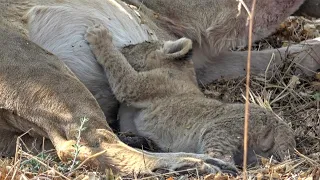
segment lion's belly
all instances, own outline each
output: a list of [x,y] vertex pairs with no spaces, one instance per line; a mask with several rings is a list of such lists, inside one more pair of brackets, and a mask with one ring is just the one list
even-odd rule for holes
[[87,28],[96,24],[101,24],[106,27],[112,32],[113,42],[118,48],[131,44],[138,43],[156,38],[150,31],[147,26],[143,25],[141,21],[134,11],[116,0],[97,0],[93,1],[85,0],[66,0],[61,3],[47,6],[35,6],[29,11],[27,16],[28,20],[29,34],[29,39],[55,55],[67,65],[79,79],[90,91],[94,95],[102,109],[105,113],[108,119],[115,119],[118,105],[108,85],[104,70],[98,63],[92,53],[90,48],[84,38]]
[[[79,43],[84,40],[83,36],[86,29],[94,24],[101,24],[108,28],[112,33],[114,43],[118,48],[131,44],[136,44],[147,40],[156,39],[156,37],[149,27],[141,22],[142,21],[135,10],[127,7],[124,3],[113,0],[97,0],[93,1],[81,0],[73,0],[69,2],[66,0],[61,3],[47,6],[35,6],[36,8],[30,11],[28,16],[30,33],[30,38],[46,48],[49,48],[53,51],[57,51],[56,46],[63,46],[70,50],[80,48],[78,47],[69,47],[66,45],[74,45],[73,43],[77,42]],[[39,11],[38,7],[42,7]],[[61,43],[57,43],[58,40]],[[83,49],[89,46],[81,48]],[[50,44],[54,47],[48,45]]]

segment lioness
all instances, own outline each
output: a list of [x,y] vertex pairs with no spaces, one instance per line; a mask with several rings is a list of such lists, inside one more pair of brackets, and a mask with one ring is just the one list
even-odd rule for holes
[[[31,127],[35,129],[25,137],[31,141],[33,137],[43,136],[48,137],[57,150],[61,158],[70,156],[71,146],[75,139],[74,134],[79,125],[78,118],[85,116],[91,119],[91,123],[83,134],[83,139],[86,144],[85,148],[89,154],[102,150],[107,150],[96,162],[100,162],[101,167],[109,166],[124,173],[139,172],[146,173],[161,168],[167,168],[171,170],[193,166],[199,167],[208,172],[215,172],[220,164],[225,165],[223,170],[231,168],[220,161],[209,160],[214,166],[203,162],[208,156],[189,154],[154,154],[138,152],[122,144],[109,129],[104,120],[111,122],[117,114],[118,103],[110,92],[108,94],[108,87],[104,72],[95,60],[83,38],[86,29],[96,21],[101,23],[112,31],[115,39],[114,43],[120,48],[130,44],[134,44],[153,39],[174,39],[181,35],[171,28],[164,27],[162,22],[179,23],[174,17],[184,18],[182,16],[188,15],[188,19],[194,14],[195,21],[190,21],[191,29],[202,29],[196,35],[200,37],[205,34],[214,38],[217,33],[203,33],[209,26],[211,20],[217,21],[222,20],[226,27],[230,26],[228,19],[245,22],[246,16],[243,12],[240,18],[233,18],[238,14],[237,7],[233,3],[229,9],[226,5],[233,1],[199,1],[198,4],[205,3],[201,6],[189,6],[190,1],[178,1],[182,6],[176,5],[161,13],[166,16],[161,18],[166,21],[159,21],[153,13],[149,11],[153,1],[155,9],[158,5],[168,5],[169,1],[153,0],[148,4],[149,9],[141,5],[140,13],[142,21],[137,13],[119,0],[28,0],[0,0],[1,40],[0,105],[0,120],[1,128],[0,132],[1,152],[9,152],[3,155],[13,155],[13,142],[12,137],[26,131]],[[214,61],[208,61],[207,68],[201,63],[196,66],[198,80],[208,82],[230,72],[236,76],[243,74],[244,54],[230,53],[222,53],[217,55]],[[278,23],[295,11],[303,1],[297,0],[286,4],[279,0],[274,3],[259,4],[272,9],[278,8],[282,15],[275,21],[261,23],[271,32]],[[270,52],[260,52],[255,54],[254,72],[262,72],[270,57]],[[202,44],[194,49],[199,56],[206,55],[201,58],[195,58],[205,62],[209,51],[206,44]],[[209,16],[213,12],[218,12],[219,8],[228,13],[232,9],[231,15],[225,18],[219,12],[217,16]],[[21,19],[26,11],[30,12],[24,17],[29,20],[30,33]],[[25,39],[27,33],[32,41],[50,52],[45,52],[38,46]],[[179,9],[192,10],[192,14],[180,13]],[[264,17],[265,8],[261,8],[256,12]],[[186,36],[190,33],[182,28],[180,32]],[[65,79],[63,85],[54,79]],[[86,158],[87,154],[80,154],[80,159]],[[48,95],[37,96],[41,91]],[[21,89],[25,83],[28,91]],[[67,69],[58,58],[68,65]],[[224,32],[218,29],[209,32]],[[100,107],[105,112],[106,118],[102,114]],[[199,19],[199,15],[209,15]],[[293,51],[299,51],[303,48],[299,47]],[[208,8],[202,9],[203,5],[208,5]],[[36,89],[43,86],[47,89]],[[84,84],[86,88],[79,82],[77,78]],[[95,103],[96,98],[100,106]],[[54,57],[49,53],[54,54],[58,59]],[[275,55],[279,61],[280,56]],[[212,67],[218,67],[215,71]],[[91,95],[86,89],[90,89]],[[69,70],[75,74],[77,79]],[[143,160],[141,154],[145,155]],[[284,11],[287,7],[289,11]]]
[[[110,168],[123,175],[130,175],[133,173],[151,174],[160,169],[177,170],[193,167],[197,167],[203,173],[214,173],[221,170],[234,173],[235,169],[232,165],[225,163],[220,160],[201,154],[177,153],[152,153],[136,150],[122,143],[112,131],[107,124],[106,119],[97,102],[92,95],[85,87],[65,65],[65,64],[50,53],[44,50],[32,42],[24,38],[16,32],[10,22],[0,19],[0,92],[0,156],[7,156],[12,155],[15,151],[15,138],[25,132],[29,133],[22,138],[30,146],[34,139],[42,136],[48,138],[52,143],[61,159],[66,160],[73,157],[74,145],[76,142],[77,132],[80,127],[80,118],[85,117],[89,119],[89,123],[85,124],[86,129],[81,133],[81,144],[83,145],[80,150],[79,160],[83,160],[97,153],[102,152],[102,154],[89,162],[93,165],[98,165],[100,169]],[[41,138],[40,143],[36,143],[36,148],[41,146]]]
[[[110,85],[117,99],[122,103],[126,103],[137,110],[128,117],[123,117],[120,110],[120,119],[125,126],[133,120],[136,133],[151,139],[164,151],[179,152],[205,153],[213,157],[232,162],[235,154],[242,150],[243,138],[244,104],[226,104],[213,99],[206,98],[199,89],[196,82],[194,69],[190,54],[192,50],[192,43],[190,39],[183,38],[173,42],[166,42],[162,45],[157,42],[153,43],[147,42],[127,47],[121,52],[112,44],[112,37],[102,25],[89,28],[86,37],[99,63],[105,67]],[[272,113],[260,107],[252,105],[250,113],[250,123],[249,140],[250,148],[260,155],[269,156],[273,155],[281,161],[294,149],[295,143],[293,132],[287,124],[279,119]]]

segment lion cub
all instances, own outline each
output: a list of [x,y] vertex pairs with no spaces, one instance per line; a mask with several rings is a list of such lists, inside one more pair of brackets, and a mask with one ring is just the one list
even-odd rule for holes
[[[96,26],[88,29],[86,38],[99,63],[105,67],[108,80],[117,99],[123,104],[120,113],[120,120],[122,124],[130,123],[135,127],[134,131],[138,134],[151,139],[164,151],[181,152],[205,153],[213,157],[218,158],[234,163],[235,156],[241,153],[243,141],[244,104],[228,104],[212,99],[206,98],[198,88],[191,59],[192,43],[190,39],[182,38],[175,41],[169,41],[162,44],[158,42],[146,42],[124,48],[121,53],[113,44],[112,38],[107,29],[101,26]],[[294,148],[295,144],[293,132],[287,124],[279,119],[272,113],[258,106],[251,105],[249,132],[249,148],[257,154],[264,156],[273,156],[282,161]]]

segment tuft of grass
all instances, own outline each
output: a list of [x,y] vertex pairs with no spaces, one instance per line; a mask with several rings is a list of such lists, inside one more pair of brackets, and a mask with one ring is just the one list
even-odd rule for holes
[[85,117],[84,117],[80,119],[80,123],[81,123],[79,128],[78,131],[77,139],[76,144],[73,145],[74,149],[75,147],[74,156],[74,160],[73,158],[72,163],[69,170],[70,172],[74,170],[76,166],[80,164],[80,161],[77,161],[77,158],[80,152],[80,148],[83,146],[80,144],[81,140],[81,133],[87,128],[83,125],[85,125],[85,123],[89,121],[89,119]]
[[21,170],[28,171],[32,173],[44,172],[48,170],[46,167],[42,166],[42,164],[37,160],[40,160],[42,162],[49,162],[54,160],[54,159],[51,154],[44,152],[42,152],[35,156],[35,158],[27,159],[21,162],[20,167]]

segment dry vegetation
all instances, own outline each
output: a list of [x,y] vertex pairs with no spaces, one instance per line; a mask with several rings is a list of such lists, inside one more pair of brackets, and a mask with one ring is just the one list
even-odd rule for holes
[[[261,165],[253,168],[249,172],[250,177],[254,177],[258,179],[316,179],[320,179],[320,83],[320,73],[313,77],[307,77],[302,74],[297,74],[293,73],[297,67],[294,63],[295,55],[288,53],[283,66],[274,68],[270,76],[260,75],[254,75],[251,77],[250,94],[250,101],[272,111],[281,118],[291,125],[295,132],[297,147],[296,157],[280,164],[272,163],[270,160],[262,159]],[[287,21],[281,24],[279,29],[276,33],[265,39],[254,44],[253,46],[255,50],[261,50],[269,48],[276,48],[290,46],[291,44],[298,43],[305,40],[319,37],[320,21],[316,20],[312,21],[301,17],[289,17]],[[208,97],[217,98],[227,102],[245,102],[244,94],[245,90],[245,77],[231,80],[219,80],[203,88],[204,92]],[[236,50],[246,50],[245,46]]]
[[[266,159],[262,158],[258,166],[249,169],[248,173],[249,179],[304,179],[308,180],[315,179],[320,179],[320,72],[314,77],[306,77],[301,74],[294,74],[293,71],[296,66],[292,61],[295,56],[288,54],[284,66],[275,68],[271,76],[267,78],[263,75],[259,76],[256,75],[251,77],[251,86],[250,101],[271,110],[281,118],[288,122],[295,131],[297,146],[296,156],[287,161],[280,163],[276,163],[271,159]],[[71,168],[73,166],[79,166],[79,162],[72,160],[66,164],[59,161],[54,151],[42,151],[37,155],[32,155],[26,150],[22,151],[23,142],[18,142],[16,157],[13,159],[6,159],[0,160],[0,180],[7,179],[122,179],[107,171],[103,175],[95,172],[95,170],[81,165],[81,167]],[[304,40],[320,36],[319,32],[320,26],[320,21],[309,20],[299,17],[290,17],[287,21],[282,24],[277,32],[268,38],[254,44],[253,49],[258,50],[270,48],[277,48],[300,42]],[[226,102],[245,102],[244,96],[245,88],[245,78],[240,78],[231,80],[219,80],[203,88],[204,93],[209,97],[216,98]],[[180,180],[184,179],[241,179],[241,177],[233,178],[221,174],[215,175],[209,175],[205,177],[199,177],[196,169],[185,171],[185,175],[179,176],[175,173],[167,174],[151,178],[154,179]],[[246,47],[242,47],[236,50],[241,50],[246,49]]]

